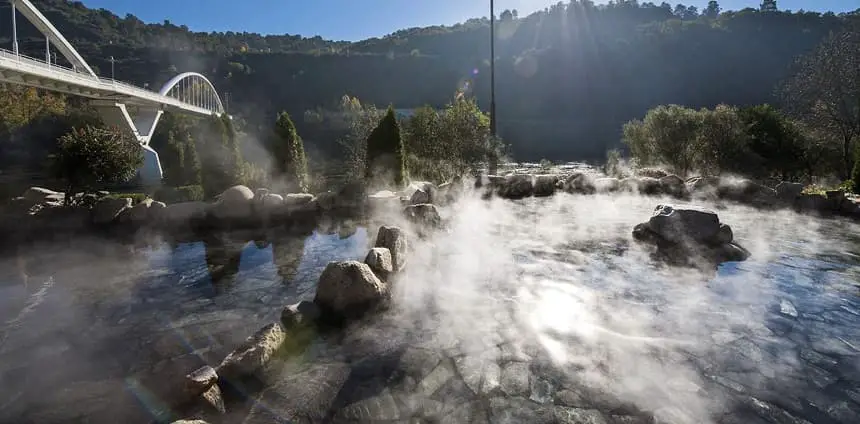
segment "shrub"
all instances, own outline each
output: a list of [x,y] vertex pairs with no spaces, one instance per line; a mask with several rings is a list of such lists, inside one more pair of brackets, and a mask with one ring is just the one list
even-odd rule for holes
[[190,201],[200,201],[204,200],[204,188],[199,185],[188,185],[190,186],[172,187],[164,187],[158,190],[154,195],[154,200],[160,201],[169,204]]
[[67,199],[71,199],[73,195],[79,191],[91,191],[106,184],[123,183],[132,179],[143,162],[143,155],[141,147],[131,133],[113,128],[109,129],[88,125],[80,129],[74,128],[59,139],[58,153],[52,158],[52,169],[55,176],[65,181]]

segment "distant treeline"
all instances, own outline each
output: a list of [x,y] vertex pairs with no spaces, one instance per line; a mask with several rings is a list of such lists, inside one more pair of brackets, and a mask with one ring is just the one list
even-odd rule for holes
[[[575,159],[602,157],[606,150],[619,145],[622,124],[661,104],[682,104],[696,109],[724,104],[747,106],[766,103],[782,106],[773,89],[791,73],[795,58],[819,44],[828,34],[859,24],[860,12],[842,14],[777,11],[775,2],[764,2],[761,9],[722,12],[717,1],[702,10],[682,5],[657,4],[632,0],[596,5],[589,1],[563,2],[521,18],[511,11],[501,11],[497,29],[497,113],[500,135],[510,144],[517,159]],[[155,88],[180,71],[198,71],[210,76],[221,94],[229,98],[230,112],[246,117],[249,128],[267,129],[282,109],[299,118],[308,110],[335,105],[345,93],[366,103],[399,108],[442,107],[456,89],[472,93],[483,110],[489,109],[489,21],[475,18],[460,25],[405,29],[383,37],[351,43],[296,36],[263,36],[252,33],[193,33],[179,23],[146,24],[131,15],[121,18],[107,11],[85,8],[81,3],[62,0],[42,0],[35,3],[101,73],[110,72],[109,56],[116,57],[116,77]],[[337,135],[297,118],[296,125],[311,149],[335,152]],[[43,38],[26,23],[18,25],[23,49],[36,57],[43,56]],[[8,43],[9,25],[0,26],[0,43]],[[8,14],[8,4],[3,2],[0,15]]]

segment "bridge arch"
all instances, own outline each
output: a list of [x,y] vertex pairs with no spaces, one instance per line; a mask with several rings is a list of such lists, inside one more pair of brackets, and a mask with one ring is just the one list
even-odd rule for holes
[[160,95],[173,97],[192,105],[208,109],[214,113],[221,114],[225,112],[222,102],[214,86],[208,78],[201,74],[196,72],[184,72],[174,77],[164,84],[159,93]]

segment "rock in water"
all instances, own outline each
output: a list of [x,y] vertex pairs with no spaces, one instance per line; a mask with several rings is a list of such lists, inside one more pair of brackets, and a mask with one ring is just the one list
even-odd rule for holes
[[248,337],[244,343],[228,355],[218,367],[217,373],[226,378],[234,378],[252,374],[265,365],[284,342],[286,338],[286,334],[280,323],[272,323],[265,326],[252,336]]
[[388,298],[389,293],[387,285],[378,279],[368,265],[357,261],[342,261],[329,263],[320,277],[314,302],[327,312],[332,312],[340,318],[355,318],[380,305]]
[[381,247],[376,247],[371,249],[365,259],[365,263],[382,279],[385,280],[389,274],[393,272],[392,256],[389,249]]
[[557,175],[547,174],[549,175],[536,175],[534,182],[534,196],[538,197],[542,197],[551,196],[555,193],[556,187],[559,181],[559,176]]
[[519,199],[531,196],[534,192],[535,180],[534,176],[526,174],[517,174],[513,175],[509,175],[505,180],[499,192],[499,196],[510,199]]
[[690,206],[681,208],[670,205],[658,205],[649,221],[635,226],[632,235],[638,241],[656,245],[658,257],[676,265],[711,265],[731,261],[743,261],[749,258],[750,252],[733,242],[734,235],[730,226],[720,223],[717,214],[709,210]]
[[403,211],[407,219],[415,224],[424,225],[433,228],[437,228],[441,226],[442,222],[441,217],[436,206],[432,204],[419,204],[415,205],[410,205],[405,207]]
[[132,198],[104,198],[95,205],[92,211],[92,220],[94,224],[108,224],[112,222],[124,211],[132,207]]
[[673,243],[682,243],[686,241],[703,242],[709,242],[715,239],[720,231],[720,222],[716,213],[706,209],[689,206],[685,207],[677,207],[670,205],[658,205],[649,221],[649,228],[664,239]]
[[378,232],[375,247],[382,247],[388,249],[391,255],[393,271],[396,272],[402,270],[406,263],[407,241],[406,235],[400,228],[393,226],[381,226]]
[[184,392],[191,397],[195,397],[200,395],[207,391],[211,387],[216,384],[218,377],[217,372],[210,366],[206,365],[185,376],[185,385]]
[[801,195],[804,188],[803,184],[799,183],[783,181],[778,184],[775,188],[778,197],[782,200],[791,202]]
[[320,312],[318,306],[312,302],[306,301],[300,301],[298,303],[286,306],[282,311],[281,318],[282,325],[287,329],[291,328],[298,325],[305,325],[312,324],[318,320],[320,316]]
[[212,205],[211,212],[214,217],[220,219],[247,219],[252,217],[253,211],[254,192],[244,185],[237,185],[227,189],[221,193],[217,202]]

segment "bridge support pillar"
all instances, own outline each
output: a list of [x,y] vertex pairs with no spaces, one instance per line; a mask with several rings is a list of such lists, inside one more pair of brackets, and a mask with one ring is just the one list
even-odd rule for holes
[[142,183],[147,186],[156,186],[161,184],[163,173],[157,152],[149,146],[152,135],[159,120],[164,112],[160,109],[130,106],[123,103],[94,101],[92,104],[106,125],[130,129],[142,146],[144,157],[144,163],[138,171],[138,175]]

